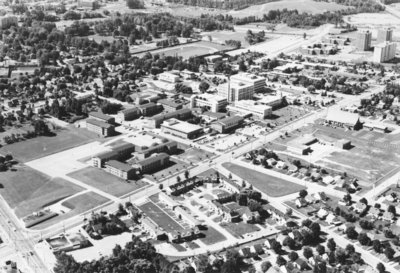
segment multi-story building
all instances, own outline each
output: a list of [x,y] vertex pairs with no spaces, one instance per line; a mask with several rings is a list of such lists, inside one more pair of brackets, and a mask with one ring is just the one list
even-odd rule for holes
[[218,95],[214,95],[205,93],[203,94],[199,94],[193,95],[190,99],[190,108],[200,107],[204,107],[208,110],[212,112],[219,112],[220,110],[225,109],[228,104],[227,98]]
[[372,33],[368,31],[360,31],[362,32],[358,32],[356,37],[356,41],[355,45],[358,50],[362,51],[366,51],[370,50],[371,47]]
[[141,105],[138,105],[138,107],[140,110],[142,115],[145,116],[151,116],[161,111],[162,110],[162,106],[157,104],[153,102],[152,102]]
[[163,106],[164,110],[169,111],[167,112],[172,112],[177,110],[182,109],[183,105],[182,103],[177,103],[171,100],[165,99],[161,99],[163,100],[159,100],[158,103]]
[[141,112],[139,108],[135,107],[131,108],[130,108],[119,111],[117,116],[120,121],[130,121],[135,119],[141,116]]
[[178,119],[173,118],[165,121],[161,124],[161,128],[164,133],[168,133],[172,135],[180,137],[186,139],[191,139],[195,138],[199,136],[203,133],[203,128],[200,126],[186,122],[177,120]]
[[165,72],[163,73],[162,73],[158,75],[158,79],[161,80],[172,83],[175,83],[179,81],[180,77],[177,75],[169,72]]
[[0,29],[6,29],[10,27],[11,26],[16,25],[18,24],[18,20],[16,16],[1,16],[0,19]]
[[94,132],[101,136],[106,137],[112,135],[114,132],[114,126],[110,124],[99,120],[93,119],[89,119],[87,120],[86,121],[86,128],[90,131]]
[[164,152],[170,154],[174,154],[177,152],[178,146],[177,142],[173,141],[169,141],[164,143],[154,146],[147,147],[146,149],[137,149],[136,157],[140,159],[144,159],[149,157],[154,154]]
[[115,122],[115,119],[112,117],[108,115],[104,114],[100,112],[89,112],[88,117],[89,115],[89,118],[98,120],[106,123],[110,123],[110,124]]
[[263,90],[266,85],[266,78],[258,76],[253,74],[247,73],[241,73],[231,76],[230,79],[231,83],[240,83],[249,84],[253,86],[254,92],[259,92]]
[[389,28],[386,28],[382,29],[378,29],[377,36],[377,42],[380,43],[387,42],[391,42],[393,38],[393,29]]
[[133,167],[139,171],[143,174],[149,173],[160,170],[160,169],[169,164],[169,155],[165,153],[160,153],[147,158],[140,161],[136,163]]
[[234,103],[234,105],[229,105],[227,108],[230,113],[238,114],[243,116],[248,115],[250,115],[258,119],[264,119],[272,115],[272,107],[267,105],[261,105],[252,100],[242,100]]
[[118,161],[114,160],[110,160],[105,163],[105,170],[110,173],[116,176],[126,180],[132,178],[135,174],[136,170],[131,166],[125,163]]
[[225,84],[223,84],[218,86],[218,95],[222,97],[227,99],[228,102],[239,101],[237,100],[248,99],[252,99],[254,94],[254,85],[252,84],[241,83],[233,82],[229,82]]
[[243,117],[237,116],[231,116],[233,117],[228,117],[218,121],[214,122],[210,127],[220,133],[223,133],[231,131],[237,128],[241,125],[242,125],[244,121]]
[[149,126],[153,128],[160,128],[161,124],[166,120],[173,118],[179,119],[180,120],[184,120],[189,118],[192,117],[192,112],[190,109],[184,108],[173,112],[171,112],[164,114],[160,114],[152,117],[149,121]]
[[392,42],[385,42],[375,46],[374,50],[373,61],[379,63],[381,63],[386,62],[395,58],[396,52],[396,43]]
[[85,9],[94,10],[99,8],[99,3],[95,0],[78,0],[78,8],[83,9]]
[[112,150],[96,154],[96,155],[92,156],[92,166],[99,168],[103,167],[106,161],[113,160],[123,160],[128,158],[135,150],[135,145],[134,145],[130,143],[124,143],[124,144],[116,146],[117,147],[112,148]]
[[263,96],[257,103],[261,105],[271,106],[273,110],[280,107],[282,105],[283,99],[286,97],[278,96]]

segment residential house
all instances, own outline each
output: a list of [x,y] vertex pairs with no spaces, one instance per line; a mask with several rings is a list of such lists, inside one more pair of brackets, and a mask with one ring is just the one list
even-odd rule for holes
[[392,212],[386,211],[383,213],[382,219],[388,221],[394,221],[392,220],[396,217],[395,216]]
[[341,222],[338,217],[331,213],[329,213],[326,217],[325,221],[329,224],[332,225],[340,225],[341,223]]
[[365,211],[367,207],[368,206],[364,203],[360,202],[358,202],[355,206],[354,208],[355,212],[360,214],[361,213]]
[[268,249],[272,249],[273,245],[277,242],[274,238],[268,238],[264,243],[267,248]]
[[295,204],[297,208],[306,207],[308,205],[307,201],[303,198],[299,198],[301,197],[297,198],[295,201]]
[[295,267],[296,267],[300,270],[302,270],[300,271],[306,270],[310,268],[307,262],[303,259],[301,258],[299,258],[293,263]]
[[318,212],[317,214],[318,218],[323,219],[324,219],[328,216],[329,212],[327,209],[323,208],[321,208]]
[[253,212],[249,210],[251,209],[246,208],[246,209],[242,216],[243,221],[247,223],[254,223],[259,222],[260,218],[260,216],[259,212],[255,211]]
[[255,244],[250,247],[251,252],[256,254],[259,255],[263,254],[264,252],[264,250],[262,244]]
[[241,248],[239,251],[240,256],[244,258],[250,258],[254,256],[254,253],[252,253],[249,247],[243,247],[245,248]]
[[375,207],[371,207],[368,212],[369,215],[375,219],[377,219],[379,216],[381,212],[380,209],[379,209]]

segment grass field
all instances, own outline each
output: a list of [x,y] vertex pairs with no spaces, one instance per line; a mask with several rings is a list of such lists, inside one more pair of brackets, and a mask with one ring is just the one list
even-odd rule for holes
[[224,223],[220,225],[224,228],[234,236],[237,238],[239,238],[246,234],[258,231],[260,230],[256,225],[243,223],[244,222],[239,222],[241,223]]
[[85,129],[76,128],[71,126],[67,129],[63,129],[57,132],[57,135],[52,137],[39,137],[20,142],[5,146],[0,149],[0,154],[11,153],[18,161],[22,162],[26,162],[74,147],[96,140],[100,140],[97,135]]
[[80,214],[86,212],[103,204],[110,200],[93,192],[88,192],[83,194],[71,198],[62,203],[62,205],[70,209],[70,211],[35,226],[33,229],[42,229],[65,220],[69,218]]
[[181,154],[177,155],[177,157],[185,161],[187,161],[195,164],[201,161],[212,157],[212,153],[196,148],[190,148],[186,150],[185,151],[185,152]]
[[148,184],[140,181],[132,181],[128,183],[124,180],[117,177],[100,169],[93,167],[89,167],[67,174],[69,176],[89,185],[93,186],[103,191],[116,196],[121,196],[141,188]]
[[210,245],[221,242],[227,239],[226,238],[226,237],[222,234],[213,228],[212,227],[208,227],[207,230],[201,230],[201,233],[205,235],[205,236],[206,237],[198,239],[201,240],[204,244],[209,245]]
[[256,171],[234,164],[230,163],[223,163],[223,167],[241,178],[250,183],[255,187],[263,192],[269,196],[274,197],[278,197],[283,196],[297,192],[305,188],[306,187],[291,182]]
[[19,217],[24,217],[40,209],[45,206],[55,202],[83,190],[83,189],[71,183],[60,178],[51,179],[51,178],[26,166],[17,166],[17,171],[13,172],[9,171],[5,172],[0,175],[0,183],[3,183],[4,188],[0,189],[0,193],[7,202],[11,208],[15,209],[16,215]]
[[149,218],[155,222],[167,232],[170,232],[182,230],[183,228],[182,226],[163,211],[156,205],[152,202],[148,202],[146,203],[139,206],[139,207]]

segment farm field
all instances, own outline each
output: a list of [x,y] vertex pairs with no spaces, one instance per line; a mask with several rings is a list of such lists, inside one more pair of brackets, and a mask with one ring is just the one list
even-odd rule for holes
[[278,197],[283,196],[297,192],[305,188],[305,187],[279,178],[270,176],[266,174],[243,167],[235,164],[229,163],[222,163],[223,167],[229,171],[250,183],[255,187],[271,197]]
[[64,206],[70,209],[67,213],[60,215],[49,220],[39,224],[33,227],[33,229],[42,229],[50,226],[59,222],[88,211],[97,207],[109,201],[110,200],[93,192],[88,192],[73,197],[61,203],[63,207]]
[[76,128],[73,126],[69,126],[68,129],[62,129],[56,132],[57,136],[45,137],[39,137],[4,146],[0,148],[0,154],[4,154],[11,153],[15,159],[21,162],[25,162],[33,160],[58,152],[90,142],[95,141],[101,141],[101,139],[94,133],[84,129]]
[[3,184],[4,188],[0,189],[0,193],[7,202],[11,208],[15,209],[16,215],[21,218],[41,209],[42,208],[79,192],[83,190],[83,189],[61,178],[56,178],[52,179],[45,175],[26,166],[18,166],[16,171],[8,171],[1,174],[0,179],[0,183]]
[[147,216],[161,227],[167,232],[171,232],[176,231],[183,229],[184,228],[163,211],[156,205],[152,202],[148,202],[139,206],[138,206]]
[[131,181],[128,183],[124,180],[117,177],[100,169],[93,167],[86,167],[86,168],[70,173],[67,175],[89,185],[97,188],[103,191],[118,197],[141,188],[148,184],[140,181]]

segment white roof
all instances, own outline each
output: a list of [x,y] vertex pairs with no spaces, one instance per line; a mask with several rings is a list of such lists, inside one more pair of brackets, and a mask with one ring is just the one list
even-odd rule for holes
[[347,124],[355,125],[358,121],[359,119],[359,115],[354,113],[347,112],[338,110],[333,110],[335,111],[329,111],[327,115],[326,120],[331,121]]

